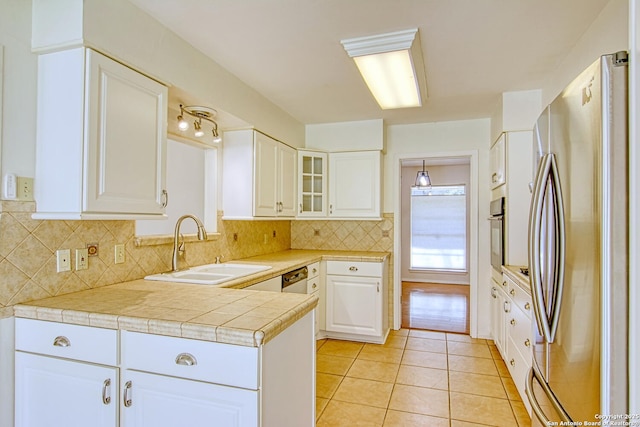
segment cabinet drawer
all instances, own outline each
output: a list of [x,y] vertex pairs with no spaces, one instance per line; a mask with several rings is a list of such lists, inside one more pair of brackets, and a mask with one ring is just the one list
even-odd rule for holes
[[509,332],[509,337],[511,338],[521,354],[524,357],[528,360],[532,358],[532,320],[516,306],[512,306],[512,309],[507,317]]
[[319,277],[315,277],[307,280],[307,294],[311,294],[320,290],[320,281]]
[[531,295],[514,282],[514,281],[507,277],[504,277],[508,287],[508,292],[510,297],[517,306],[525,313],[531,318],[532,310]]
[[525,360],[516,348],[516,345],[511,338],[507,340],[508,351],[508,359],[506,363],[513,380],[523,401],[527,400],[525,393],[525,384],[528,373],[531,366],[531,360]]
[[382,262],[340,261],[327,261],[327,274],[330,275],[357,276],[380,277],[382,276],[383,266]]
[[308,278],[309,280],[318,276],[320,271],[320,264],[319,262],[315,262],[315,263],[308,265]]
[[52,322],[29,319],[17,318],[15,322],[15,342],[17,350],[107,365],[117,365],[117,330]]
[[129,369],[155,373],[225,385],[257,390],[259,383],[259,361],[258,348],[164,336],[124,331],[122,331],[122,364]]

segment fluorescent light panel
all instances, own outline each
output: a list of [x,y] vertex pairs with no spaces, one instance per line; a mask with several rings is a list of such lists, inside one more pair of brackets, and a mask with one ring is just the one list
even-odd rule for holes
[[[343,40],[342,43],[349,56],[353,58],[370,91],[382,109],[404,108],[421,106],[420,83],[415,71],[422,70],[422,64],[419,43],[415,47],[414,40],[416,39],[417,29],[379,35]],[[412,54],[419,56],[418,64],[415,64]]]

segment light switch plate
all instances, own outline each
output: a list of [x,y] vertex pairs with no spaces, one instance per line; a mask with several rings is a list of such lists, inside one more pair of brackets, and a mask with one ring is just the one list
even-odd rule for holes
[[83,270],[88,269],[88,249],[86,248],[82,248],[80,249],[76,249],[75,254],[76,255],[75,260],[76,271]]
[[114,254],[115,258],[114,260],[115,264],[125,263],[125,248],[124,244],[116,244],[114,250]]
[[71,270],[70,249],[61,249],[56,251],[57,261],[57,272],[63,272]]

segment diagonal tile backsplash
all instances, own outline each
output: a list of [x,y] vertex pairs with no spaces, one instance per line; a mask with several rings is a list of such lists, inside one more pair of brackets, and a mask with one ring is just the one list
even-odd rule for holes
[[[0,317],[4,314],[10,315],[10,307],[21,302],[142,278],[146,275],[169,270],[171,263],[172,238],[156,239],[136,239],[134,221],[63,221],[35,220],[30,217],[35,209],[35,202],[0,201]],[[219,254],[226,261],[289,249],[291,240],[291,221],[222,221],[220,211],[218,217],[218,232],[206,242],[186,241],[187,265],[211,264]],[[97,256],[89,258],[89,268],[85,270],[56,273],[56,249],[71,249],[71,266],[75,266],[75,249],[86,247],[87,243],[97,243],[99,248]],[[114,244],[124,244],[126,252],[125,263],[114,264]]]

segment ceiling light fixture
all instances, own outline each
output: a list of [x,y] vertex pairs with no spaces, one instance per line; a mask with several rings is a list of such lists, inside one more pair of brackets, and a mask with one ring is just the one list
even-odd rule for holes
[[428,172],[425,168],[425,160],[423,160],[422,170],[418,172],[416,177],[415,184],[411,188],[424,189],[428,189],[432,187],[431,181]]
[[204,136],[204,131],[202,128],[202,121],[204,120],[212,124],[213,143],[221,143],[221,138],[218,132],[218,124],[213,118],[217,115],[217,111],[208,107],[198,106],[184,106],[180,103],[180,115],[177,116],[179,130],[184,131],[188,130],[190,124],[182,117],[186,114],[195,118],[194,124],[194,136],[199,138]]
[[378,35],[354,38],[340,41],[348,54],[355,62],[369,89],[382,109],[417,107],[422,106],[422,97],[426,98],[426,80],[418,29],[412,29]]

